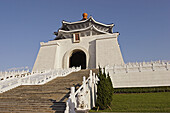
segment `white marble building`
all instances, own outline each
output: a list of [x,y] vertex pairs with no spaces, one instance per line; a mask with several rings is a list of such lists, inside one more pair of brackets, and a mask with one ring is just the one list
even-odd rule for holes
[[92,16],[91,15],[88,19],[86,13],[83,14],[83,19],[79,21],[75,22],[68,22],[64,21],[62,22],[62,26],[58,31],[53,33],[57,36],[56,37],[53,41],[43,42],[40,43],[41,46],[38,54],[32,71],[41,71],[51,69],[64,69],[75,66],[81,66],[83,70],[84,69],[89,68],[97,68],[98,66],[99,65],[103,67],[107,65],[121,64],[125,64],[124,63],[117,39],[119,35],[119,33],[114,33],[113,30],[114,24],[109,24],[109,25],[98,22],[94,20]]

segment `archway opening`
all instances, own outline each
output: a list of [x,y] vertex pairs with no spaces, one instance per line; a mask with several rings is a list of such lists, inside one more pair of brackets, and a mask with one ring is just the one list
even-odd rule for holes
[[69,67],[74,67],[72,66],[77,67],[81,66],[81,69],[86,69],[86,55],[83,51],[79,50],[75,50],[75,52],[74,50],[71,56],[70,55],[69,63]]

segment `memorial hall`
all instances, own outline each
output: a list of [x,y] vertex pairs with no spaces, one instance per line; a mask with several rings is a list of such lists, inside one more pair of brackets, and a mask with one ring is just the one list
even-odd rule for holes
[[89,69],[98,68],[99,64],[102,68],[103,67],[107,65],[121,64],[125,64],[124,63],[121,52],[119,46],[118,39],[119,33],[113,31],[114,24],[105,24],[97,21],[91,16],[89,16],[89,18],[87,13],[83,13],[83,17],[80,21],[72,22],[62,21],[62,26],[55,32],[54,33],[56,36],[54,40],[46,42],[40,42],[40,46],[41,46],[38,54],[32,71],[42,71],[52,69],[66,69],[72,67],[77,67],[81,66],[82,69]]

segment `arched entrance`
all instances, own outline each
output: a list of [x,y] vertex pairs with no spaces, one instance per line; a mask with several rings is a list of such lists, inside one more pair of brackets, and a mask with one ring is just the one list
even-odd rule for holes
[[81,66],[81,69],[86,69],[86,55],[83,51],[79,50],[74,50],[70,57],[69,62],[69,67],[74,67],[72,66],[77,67]]

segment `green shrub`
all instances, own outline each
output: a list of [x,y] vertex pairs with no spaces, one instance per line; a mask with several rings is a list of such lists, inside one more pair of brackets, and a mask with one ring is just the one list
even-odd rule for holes
[[100,108],[101,110],[106,109],[109,105],[110,107],[110,105],[112,101],[113,89],[111,80],[109,74],[106,75],[105,70],[105,68],[103,74],[100,67],[99,68],[99,72],[98,77],[100,81],[98,82],[97,87],[97,101],[96,106]]

